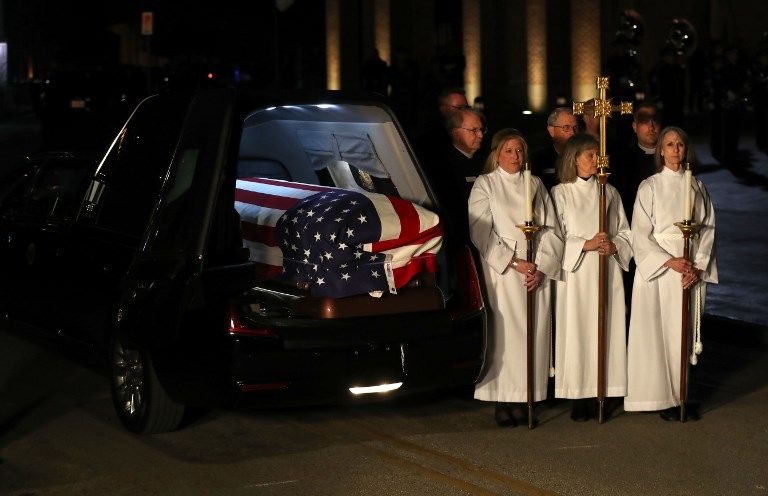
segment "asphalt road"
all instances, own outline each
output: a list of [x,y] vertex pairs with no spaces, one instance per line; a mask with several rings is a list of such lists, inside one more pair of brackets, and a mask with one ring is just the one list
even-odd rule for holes
[[561,494],[568,495],[732,495],[768,494],[768,340],[765,333],[734,322],[708,319],[698,378],[704,398],[702,420],[695,422],[665,422],[655,414],[629,414],[617,409],[605,424],[571,422],[568,402],[554,402],[537,407],[540,424],[536,429],[496,427],[490,405],[472,400],[470,391],[454,391],[371,405],[294,408],[287,410],[212,411],[202,414],[175,433],[139,437],[124,430],[113,413],[106,377],[99,370],[6,326],[0,332],[0,494],[20,496],[67,495],[339,495],[343,494],[422,495],[426,494],[529,495]]

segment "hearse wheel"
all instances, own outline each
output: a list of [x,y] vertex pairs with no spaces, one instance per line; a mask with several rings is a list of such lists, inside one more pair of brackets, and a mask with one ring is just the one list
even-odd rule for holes
[[119,339],[114,338],[110,355],[111,375],[111,388],[113,403],[118,416],[125,427],[132,432],[143,434],[161,433],[175,430],[179,427],[185,410],[184,406],[173,401],[167,394],[160,383],[155,372],[150,352],[130,348],[122,344]]

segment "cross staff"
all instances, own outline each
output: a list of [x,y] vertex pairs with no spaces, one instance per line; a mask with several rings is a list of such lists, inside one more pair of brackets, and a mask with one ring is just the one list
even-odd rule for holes
[[[533,416],[534,400],[534,353],[535,331],[535,313],[534,291],[527,291],[526,310],[527,315],[526,340],[526,372],[527,394],[528,428],[533,429],[535,425]],[[536,225],[534,221],[527,221],[523,224],[517,225],[524,233],[526,240],[526,261],[534,263],[533,244],[535,233],[540,230],[543,226]]]
[[[688,366],[689,356],[688,352],[689,340],[690,289],[691,288],[683,288],[682,295],[681,341],[680,360],[680,381],[679,385],[680,399],[680,422],[686,422],[686,406],[688,379]],[[684,240],[683,257],[686,261],[690,261],[690,238],[702,227],[690,219],[691,210],[687,210],[686,217],[683,221],[674,224],[682,231]],[[690,172],[690,163],[685,162],[685,170]],[[686,209],[690,209],[690,205],[686,203]]]
[[[595,99],[593,104],[586,104],[586,102],[573,102],[573,115],[580,115],[586,112],[592,113],[595,118],[599,117],[599,153],[597,161],[598,168],[599,196],[599,232],[606,232],[606,184],[609,173],[609,157],[606,152],[606,133],[607,119],[613,111],[617,111],[621,114],[632,114],[632,102],[622,102],[618,105],[613,105],[607,94],[609,83],[609,77],[596,77],[596,84],[599,94],[599,98]],[[600,259],[599,266],[598,315],[598,377],[597,394],[599,406],[598,422],[603,424],[604,418],[605,390],[605,339],[607,288],[607,254],[599,254]]]

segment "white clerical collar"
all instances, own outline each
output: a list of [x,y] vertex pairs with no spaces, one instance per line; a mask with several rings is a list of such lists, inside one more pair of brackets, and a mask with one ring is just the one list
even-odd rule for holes
[[595,180],[595,176],[593,175],[586,179],[582,178],[578,175],[575,182],[579,186],[584,187],[592,184]]
[[496,169],[497,169],[502,176],[502,177],[507,178],[516,179],[521,178],[523,174],[522,170],[512,173],[509,172],[505,170],[499,165]]
[[638,145],[637,145],[645,154],[650,155],[655,153],[655,147],[646,147],[638,143]]
[[459,148],[454,145],[454,149],[455,148],[467,158],[472,158],[474,154],[465,152]]
[[682,176],[684,172],[683,168],[684,167],[680,166],[677,171],[675,171],[665,166],[662,169],[661,174],[669,175]]

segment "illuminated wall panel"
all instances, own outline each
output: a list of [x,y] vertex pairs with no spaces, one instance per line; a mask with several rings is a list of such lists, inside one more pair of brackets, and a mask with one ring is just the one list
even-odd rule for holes
[[375,46],[379,53],[380,58],[391,65],[390,16],[390,0],[375,0],[374,22],[375,36]]
[[546,0],[530,0],[526,1],[527,59],[528,105],[535,112],[546,112],[547,94],[547,60],[546,25]]
[[340,31],[340,0],[325,0],[326,46],[327,84],[327,89],[332,90],[337,90],[341,88]]
[[597,96],[596,79],[600,75],[600,0],[571,0],[571,55],[572,77],[572,98],[576,101],[584,101]]
[[463,49],[465,60],[464,85],[468,101],[472,104],[474,98],[481,95],[481,29],[480,2],[476,0],[463,0],[462,6],[463,26]]

